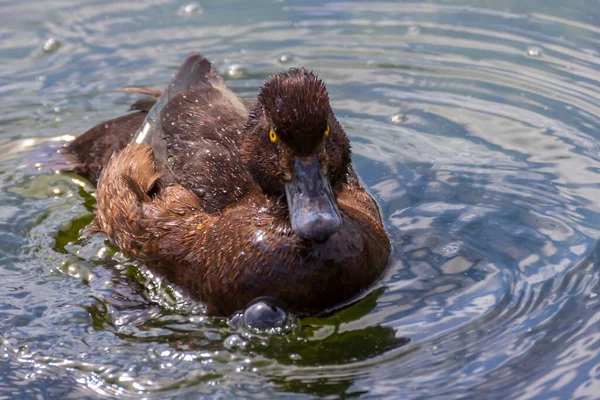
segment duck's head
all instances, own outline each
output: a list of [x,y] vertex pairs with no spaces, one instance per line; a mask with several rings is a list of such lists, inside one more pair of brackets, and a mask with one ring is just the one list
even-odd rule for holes
[[305,239],[322,242],[340,229],[342,222],[336,199],[336,190],[345,181],[350,163],[350,146],[346,134],[333,115],[325,85],[316,75],[303,69],[292,69],[267,79],[260,91],[257,103],[246,126],[247,134],[243,148],[243,155],[248,169],[265,194],[272,196],[286,196],[291,226],[294,233]]

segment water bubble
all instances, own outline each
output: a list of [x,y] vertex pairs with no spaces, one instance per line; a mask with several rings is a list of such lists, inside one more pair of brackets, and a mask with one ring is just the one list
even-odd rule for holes
[[230,336],[226,338],[224,342],[224,346],[226,349],[231,350],[237,348],[244,350],[247,346],[247,342],[243,340],[240,336],[236,335],[230,335]]
[[113,253],[112,249],[110,247],[104,246],[97,252],[97,256],[99,259],[106,260],[110,259]]
[[203,11],[199,4],[197,3],[191,3],[186,5],[181,8],[181,13],[189,15],[196,14],[201,14]]
[[243,79],[246,75],[247,74],[245,70],[242,66],[237,64],[233,64],[228,67],[227,71],[227,75],[229,78],[236,79]]
[[44,44],[43,47],[43,51],[47,53],[52,53],[56,51],[60,47],[61,43],[58,39],[53,38],[49,38]]
[[263,298],[256,300],[247,307],[243,315],[243,323],[247,329],[255,333],[280,334],[287,334],[291,329],[291,316],[280,306],[276,300]]
[[407,30],[406,35],[409,36],[418,36],[420,33],[420,28],[417,26],[410,26]]
[[405,120],[405,116],[401,114],[398,114],[391,116],[389,119],[391,123],[396,124],[400,124],[404,122]]
[[283,54],[279,56],[278,61],[283,64],[289,63],[293,61],[294,61],[294,59],[292,55],[288,54]]
[[461,247],[461,243],[457,242],[452,242],[441,248],[442,253],[447,257],[452,257],[454,256],[460,251]]
[[529,47],[527,51],[527,55],[533,57],[541,57],[543,54],[543,52],[541,48],[537,47]]

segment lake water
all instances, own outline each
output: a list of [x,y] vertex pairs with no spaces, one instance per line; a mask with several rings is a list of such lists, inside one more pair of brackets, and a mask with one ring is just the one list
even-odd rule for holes
[[[303,398],[307,396],[385,398],[597,398],[600,394],[600,72],[600,3],[596,0],[466,0],[414,2],[224,1],[219,2],[66,0],[44,1],[2,0],[0,8],[0,398],[87,398],[119,396],[137,398]],[[225,319],[204,317],[202,308],[125,258],[99,236],[79,236],[94,214],[94,189],[80,177],[23,167],[43,149],[126,111],[137,96],[112,91],[130,85],[162,88],[188,52],[199,51],[215,62],[235,92],[252,98],[267,75],[300,64],[320,74],[328,85],[333,108],[352,140],[354,167],[379,203],[394,247],[394,258],[385,274],[364,300],[326,318],[305,318],[285,337],[265,337],[232,327]]]

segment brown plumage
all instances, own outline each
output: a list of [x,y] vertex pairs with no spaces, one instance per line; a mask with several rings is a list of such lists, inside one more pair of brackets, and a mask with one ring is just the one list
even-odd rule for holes
[[128,255],[139,260],[208,305],[210,314],[229,315],[258,297],[267,296],[277,298],[298,314],[314,314],[344,302],[367,288],[384,270],[390,251],[390,245],[375,202],[362,187],[351,166],[349,140],[331,111],[325,85],[314,74],[303,69],[292,69],[266,80],[255,104],[240,99],[228,89],[211,64],[199,54],[191,54],[186,60],[156,104],[162,106],[146,140],[135,134],[155,99],[136,103],[137,112],[98,125],[74,141],[68,148],[82,163],[78,171],[94,180],[99,176],[97,193],[98,209],[95,226]]

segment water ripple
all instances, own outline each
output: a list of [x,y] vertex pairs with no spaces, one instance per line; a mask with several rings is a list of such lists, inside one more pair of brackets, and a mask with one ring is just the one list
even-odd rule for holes
[[[433,2],[258,2],[249,7],[236,0],[201,4],[195,13],[184,11],[196,3],[156,1],[134,2],[62,0],[50,3],[9,1],[0,19],[0,143],[5,150],[0,161],[0,255],[3,284],[0,289],[1,394],[11,397],[137,396],[292,397],[303,395],[342,397],[366,395],[370,398],[468,397],[487,392],[492,398],[594,398],[598,391],[600,292],[598,241],[600,237],[600,79],[599,13],[596,2],[440,0]],[[82,238],[79,233],[92,220],[95,204],[92,188],[77,176],[24,168],[25,161],[64,138],[125,111],[134,97],[112,92],[117,87],[140,85],[161,87],[187,52],[200,50],[212,59],[236,93],[253,97],[265,76],[298,63],[319,72],[327,83],[335,111],[351,136],[356,170],[380,204],[395,252],[386,274],[365,298],[328,317],[302,319],[286,337],[264,337],[222,319],[205,317],[203,305],[191,302],[162,280],[122,256],[100,237]]]

